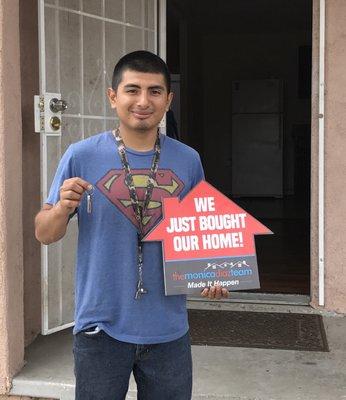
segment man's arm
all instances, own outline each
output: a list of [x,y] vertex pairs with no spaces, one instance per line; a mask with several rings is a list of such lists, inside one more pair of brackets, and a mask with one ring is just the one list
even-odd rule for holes
[[49,244],[57,241],[65,235],[69,218],[69,217],[79,205],[84,192],[92,187],[89,183],[80,178],[77,177],[65,180],[60,188],[60,200],[53,206],[45,203],[40,212],[36,215],[35,222],[35,236],[42,244]]
[[59,240],[64,236],[66,232],[69,214],[66,214],[62,208],[59,201],[55,206],[44,204],[40,212],[36,215],[35,222],[35,235],[37,240],[44,244],[49,244]]

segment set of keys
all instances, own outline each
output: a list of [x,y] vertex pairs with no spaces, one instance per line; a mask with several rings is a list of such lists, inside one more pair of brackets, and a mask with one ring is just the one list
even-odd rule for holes
[[94,187],[92,186],[93,187],[89,190],[86,190],[87,198],[87,213],[90,214],[92,213],[92,198],[94,191]]

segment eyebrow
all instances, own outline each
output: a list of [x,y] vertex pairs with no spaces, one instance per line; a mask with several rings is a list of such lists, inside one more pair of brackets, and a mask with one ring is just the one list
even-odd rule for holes
[[[128,84],[123,87],[125,88],[136,88],[141,89],[141,87],[139,85],[135,84]],[[160,85],[156,85],[152,86],[149,86],[149,89],[156,89],[165,90],[165,87],[164,87]]]

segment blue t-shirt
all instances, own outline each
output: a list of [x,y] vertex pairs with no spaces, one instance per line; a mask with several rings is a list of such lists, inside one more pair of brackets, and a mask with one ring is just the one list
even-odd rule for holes
[[[59,189],[65,179],[78,176],[95,186],[92,198],[92,212],[88,214],[86,208],[86,194],[84,194],[78,212],[79,235],[75,279],[75,319],[74,334],[84,329],[97,325],[115,339],[136,344],[148,344],[172,341],[184,335],[188,329],[186,305],[186,295],[165,296],[164,287],[161,242],[146,242],[143,247],[143,276],[144,286],[149,291],[138,300],[134,298],[138,277],[137,252],[137,233],[136,222],[127,187],[124,182],[124,174],[113,134],[109,131],[91,137],[71,145],[61,159],[46,202],[53,205],[59,201]],[[161,135],[161,155],[153,193],[146,216],[145,227],[146,234],[162,217],[161,201],[163,197],[184,197],[204,176],[199,155],[195,150],[171,138]],[[126,149],[139,199],[143,199],[154,151],[139,152],[131,149]]]

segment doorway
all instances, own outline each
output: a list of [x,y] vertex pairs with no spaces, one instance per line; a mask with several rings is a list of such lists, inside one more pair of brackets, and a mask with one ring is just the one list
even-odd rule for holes
[[173,89],[177,94],[173,105],[182,141],[193,147],[200,153],[208,181],[271,229],[275,235],[265,237],[257,236],[256,242],[261,288],[256,292],[310,295],[310,192],[311,92],[312,0],[233,0],[199,1],[197,6],[194,0],[167,0],[167,63],[172,73]]

